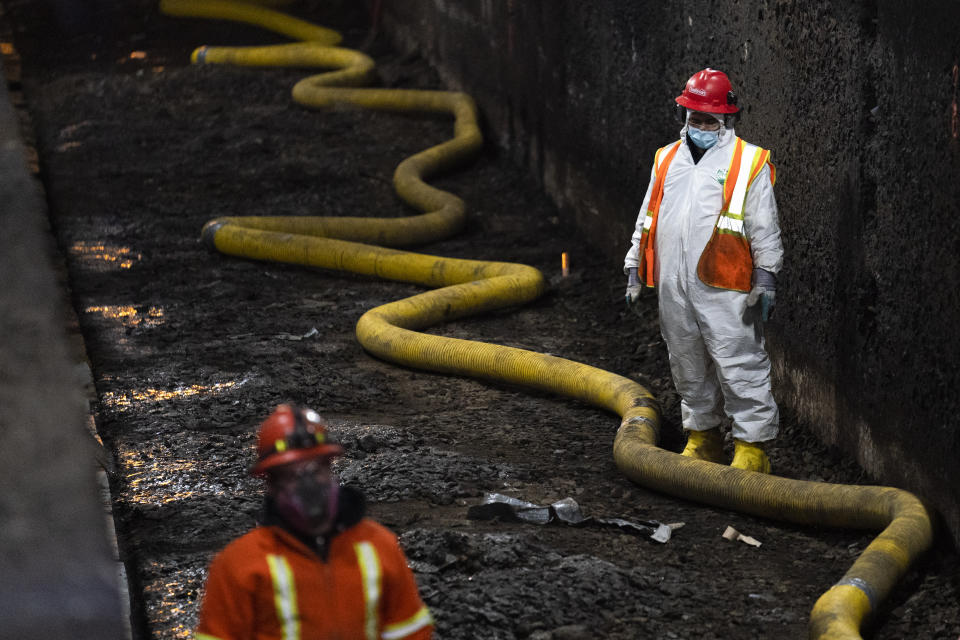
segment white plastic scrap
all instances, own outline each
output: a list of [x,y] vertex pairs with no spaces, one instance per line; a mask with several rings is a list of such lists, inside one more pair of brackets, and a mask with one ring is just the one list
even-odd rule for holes
[[755,547],[760,547],[762,543],[752,537],[741,534],[736,529],[729,525],[721,536],[725,539],[733,541],[740,541]]

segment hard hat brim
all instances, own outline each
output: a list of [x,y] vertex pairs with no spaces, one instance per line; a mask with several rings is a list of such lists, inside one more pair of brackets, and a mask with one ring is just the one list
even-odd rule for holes
[[345,451],[339,444],[325,444],[306,449],[292,449],[279,453],[274,453],[256,463],[250,470],[251,475],[258,476],[263,476],[271,469],[294,462],[320,457],[332,457],[342,455]]
[[740,110],[736,105],[730,104],[716,104],[703,101],[693,100],[684,95],[680,95],[674,100],[679,104],[684,107],[691,110],[707,113],[720,113],[727,114],[736,113]]

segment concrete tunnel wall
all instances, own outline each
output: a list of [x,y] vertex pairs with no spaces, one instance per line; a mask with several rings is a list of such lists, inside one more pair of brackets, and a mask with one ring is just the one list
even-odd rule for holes
[[534,174],[568,223],[610,258],[610,277],[616,280],[646,187],[655,149],[677,138],[678,128],[671,115],[673,100],[691,74],[708,65],[728,72],[744,108],[739,135],[771,150],[778,170],[777,194],[787,259],[778,284],[778,309],[768,331],[778,401],[821,439],[850,453],[877,481],[912,490],[937,508],[955,542],[960,543],[960,483],[954,470],[960,455],[960,300],[958,296],[960,232],[960,145],[957,116],[960,5],[952,0],[931,0],[918,9],[895,0],[829,2],[687,0],[683,2],[539,0],[408,0],[382,3],[379,28],[403,51],[417,51],[435,65],[448,86],[470,92],[479,103],[487,137]]
[[[65,327],[68,323],[67,304],[54,270],[56,249],[50,232],[39,181],[28,172],[26,147],[20,137],[18,121],[5,80],[0,83],[0,283],[0,488],[0,640],[35,638],[69,638],[73,640],[106,640],[130,637],[122,616],[125,611],[118,560],[110,544],[112,527],[97,482],[97,454],[95,441],[85,425],[90,415],[83,384],[90,376],[78,353],[71,354]],[[6,78],[0,63],[0,79]]]

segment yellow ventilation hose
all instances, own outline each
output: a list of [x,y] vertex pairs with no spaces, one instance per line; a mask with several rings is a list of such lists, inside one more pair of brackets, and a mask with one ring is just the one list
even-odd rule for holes
[[424,183],[425,178],[470,160],[482,146],[473,100],[462,92],[341,88],[368,82],[375,63],[361,52],[335,47],[340,34],[254,4],[219,0],[161,0],[161,10],[168,15],[235,20],[257,25],[299,41],[292,44],[244,48],[202,47],[193,53],[193,62],[259,66],[321,67],[333,70],[301,80],[293,89],[293,100],[307,107],[322,108],[338,104],[393,111],[426,111],[453,115],[454,138],[405,159],[395,170],[394,183],[398,196],[423,214],[402,218],[308,217],[228,217],[209,221],[201,232],[205,241],[223,253],[261,260],[285,262],[345,271],[423,285],[435,289],[375,308],[363,314],[356,327],[358,340],[367,351],[385,360],[425,370],[501,381],[571,397],[618,414],[622,421],[614,442],[614,459],[620,471],[639,485],[687,499],[758,516],[809,525],[882,530],[838,583],[819,598],[811,612],[810,637],[825,640],[860,639],[860,625],[888,594],[910,565],[932,542],[931,520],[923,504],[914,495],[894,488],[835,485],[767,476],[681,456],[658,448],[659,416],[656,401],[644,387],[626,378],[591,366],[531,351],[424,334],[417,330],[456,318],[535,300],[545,289],[543,277],[535,268],[518,264],[444,258],[384,248],[421,244],[450,236],[462,228],[465,213],[462,199]]

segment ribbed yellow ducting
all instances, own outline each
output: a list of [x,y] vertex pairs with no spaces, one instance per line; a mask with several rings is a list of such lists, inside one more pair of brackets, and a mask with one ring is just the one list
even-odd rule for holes
[[527,350],[424,334],[417,331],[448,320],[527,302],[540,296],[546,287],[540,271],[525,265],[438,257],[385,248],[421,244],[444,238],[462,229],[465,204],[454,195],[425,184],[427,177],[470,160],[483,145],[471,97],[454,92],[341,88],[368,82],[374,63],[363,53],[335,47],[340,34],[250,3],[215,0],[161,0],[161,10],[170,15],[228,19],[255,24],[300,41],[293,44],[245,48],[201,47],[192,56],[193,62],[261,66],[323,67],[335,69],[300,81],[293,89],[293,99],[306,107],[321,108],[338,105],[395,111],[427,111],[454,116],[454,138],[403,160],[393,176],[396,191],[405,202],[424,213],[406,218],[314,217],[228,217],[209,221],[202,231],[204,240],[221,252],[253,259],[293,263],[352,272],[423,285],[435,289],[372,309],[361,317],[355,331],[362,346],[377,357],[415,368],[506,382],[571,397],[618,414],[623,419],[614,442],[614,461],[625,475],[642,486],[723,508],[801,524],[882,530],[839,582],[819,598],[811,614],[810,637],[825,640],[860,639],[860,627],[910,565],[932,542],[931,520],[921,501],[909,493],[893,488],[838,485],[784,479],[684,457],[658,448],[659,415],[656,401],[644,387],[624,377],[580,363]]

